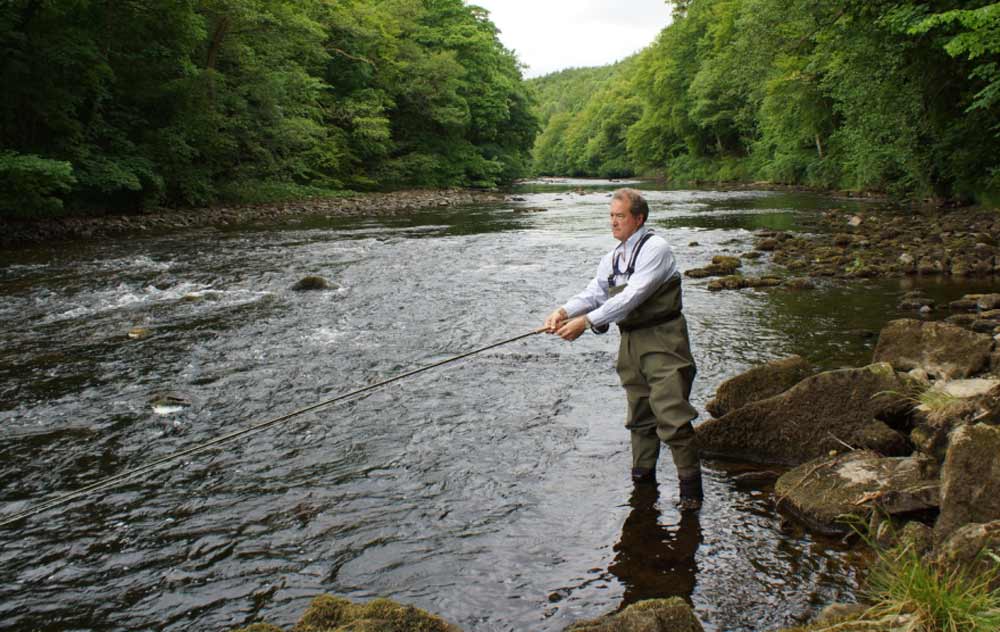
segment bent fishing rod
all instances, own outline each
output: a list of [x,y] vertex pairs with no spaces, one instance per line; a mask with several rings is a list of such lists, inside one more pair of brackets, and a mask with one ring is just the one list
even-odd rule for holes
[[94,493],[110,489],[128,480],[153,471],[185,457],[195,455],[245,436],[253,435],[302,415],[343,401],[432,369],[447,365],[480,353],[548,331],[545,326],[531,332],[523,334],[467,352],[438,362],[432,363],[390,378],[260,423],[215,438],[187,449],[179,451],[134,468],[89,484],[74,491],[40,503],[23,511],[0,518],[0,528],[5,527]]

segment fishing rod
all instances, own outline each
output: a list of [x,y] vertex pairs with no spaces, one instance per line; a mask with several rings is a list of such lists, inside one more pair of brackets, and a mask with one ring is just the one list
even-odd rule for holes
[[446,365],[486,351],[524,339],[548,331],[544,326],[531,332],[520,335],[434,363],[426,365],[402,374],[263,422],[215,438],[190,448],[179,451],[155,460],[149,463],[87,485],[67,494],[40,503],[23,511],[0,518],[0,527],[5,527],[96,492],[111,489],[126,480],[134,478],[152,471],[184,457],[194,455],[244,436],[253,435],[302,415],[393,383],[426,371]]

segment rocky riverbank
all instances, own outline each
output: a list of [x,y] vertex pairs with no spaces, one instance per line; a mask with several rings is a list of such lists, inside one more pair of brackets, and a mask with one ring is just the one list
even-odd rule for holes
[[0,246],[84,239],[115,237],[147,231],[161,231],[246,224],[259,222],[274,223],[301,216],[393,216],[423,209],[459,206],[504,200],[504,195],[495,192],[460,189],[414,190],[390,192],[357,194],[344,197],[319,199],[273,204],[219,206],[186,210],[163,210],[137,214],[25,219],[0,218]]
[[[717,256],[709,266],[686,271],[689,278],[720,277],[709,284],[711,290],[734,289],[788,284],[790,279],[803,290],[803,278],[885,278],[909,276],[941,276],[964,277],[985,276],[1000,273],[1000,213],[991,209],[940,209],[932,211],[884,208],[860,213],[843,210],[830,210],[815,217],[811,232],[795,234],[783,231],[761,230],[755,233],[753,249],[734,257]],[[785,270],[785,274],[759,278],[744,277],[739,272],[743,260],[765,257]]]
[[[704,451],[709,456],[790,467],[774,484],[774,501],[779,509],[811,531],[835,535],[861,530],[878,550],[899,547],[939,577],[985,578],[994,591],[1000,584],[1000,462],[995,458],[1000,451],[1000,351],[992,335],[970,331],[950,323],[904,319],[891,322],[881,333],[870,366],[814,373],[802,358],[794,357],[768,363],[722,383],[708,409],[715,417],[696,428]],[[872,611],[865,606],[842,620],[858,623],[851,630],[897,629],[869,625]],[[918,625],[909,612],[901,625]],[[802,629],[827,630],[825,623]]]

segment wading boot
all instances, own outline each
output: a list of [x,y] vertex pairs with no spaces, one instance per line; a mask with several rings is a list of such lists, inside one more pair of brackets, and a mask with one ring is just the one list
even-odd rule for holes
[[679,476],[679,499],[677,503],[678,508],[682,511],[697,511],[702,507],[703,499],[702,479],[700,469],[695,474],[686,476]]
[[656,483],[655,474],[655,468],[634,467],[631,471],[631,477],[634,484]]

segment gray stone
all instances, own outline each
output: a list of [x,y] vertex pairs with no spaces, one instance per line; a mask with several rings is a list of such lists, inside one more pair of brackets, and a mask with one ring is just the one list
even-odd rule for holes
[[935,528],[935,534],[939,541],[944,540],[961,527],[970,523],[984,523],[1000,520],[1000,458],[1000,428],[980,424],[959,426],[951,434],[942,472],[941,510]]
[[909,382],[896,374],[888,364],[882,363],[862,368],[831,371],[808,377],[781,394],[745,405],[718,418],[706,421],[697,428],[700,446],[706,455],[767,463],[798,464],[846,447],[873,449],[887,455],[903,455],[909,452],[907,439],[883,422],[907,415],[911,405],[901,393],[907,392]]
[[875,509],[883,514],[892,515],[935,508],[938,504],[938,466],[934,461],[925,457],[883,457],[876,452],[861,450],[831,457],[826,456],[801,465],[787,472],[779,478],[775,486],[779,507],[789,512],[811,528],[822,533],[835,534],[848,532],[854,520],[866,520]]
[[706,404],[706,410],[715,417],[720,417],[747,404],[769,398],[787,390],[812,373],[813,367],[799,355],[771,361],[724,381],[717,389],[715,397]]
[[896,370],[907,371],[916,368],[923,368],[929,374],[938,378],[950,379],[970,377],[979,372],[988,368],[990,355],[993,349],[994,342],[991,336],[970,332],[955,325],[941,322],[927,322],[911,319],[892,320],[882,331],[874,353],[874,362],[889,362]]

